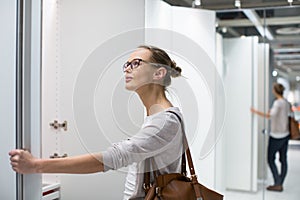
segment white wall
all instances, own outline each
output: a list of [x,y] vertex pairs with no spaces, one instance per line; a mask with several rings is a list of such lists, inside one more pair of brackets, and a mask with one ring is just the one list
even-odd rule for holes
[[16,199],[16,176],[10,166],[8,152],[16,147],[16,74],[16,15],[17,17],[16,8],[16,1],[8,0],[4,0],[0,2],[0,14],[1,12],[0,23],[1,29],[6,31],[1,31],[0,36],[0,41],[1,45],[0,50],[0,70],[1,68],[0,79],[1,96],[0,105],[0,139],[1,143],[0,148],[0,164],[1,168],[0,175],[0,199]]
[[258,38],[246,38],[224,39],[224,45],[223,49],[225,62],[224,82],[226,93],[226,117],[224,127],[224,136],[226,139],[226,188],[229,189],[251,191],[257,191],[257,120],[251,116],[250,106],[257,107],[257,60]]

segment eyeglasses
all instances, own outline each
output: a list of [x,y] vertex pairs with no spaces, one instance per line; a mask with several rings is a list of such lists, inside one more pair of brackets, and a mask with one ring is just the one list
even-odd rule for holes
[[123,72],[124,72],[126,71],[129,66],[131,70],[132,70],[140,66],[141,64],[141,62],[145,62],[144,60],[140,59],[134,59],[130,62],[126,62],[123,66]]
[[146,60],[135,58],[137,59],[134,59],[130,62],[126,62],[123,66],[123,72],[127,72],[126,71],[129,66],[131,70],[138,68],[141,64],[141,62],[142,62],[156,66],[161,66],[161,65],[157,63],[153,63],[145,61]]

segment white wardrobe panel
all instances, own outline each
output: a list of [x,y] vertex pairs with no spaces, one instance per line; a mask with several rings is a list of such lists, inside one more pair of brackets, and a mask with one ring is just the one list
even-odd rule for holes
[[167,29],[172,30],[172,20],[173,22],[172,15],[172,6],[171,6],[165,2],[164,2],[160,0],[145,0],[145,27],[148,28]]
[[[131,50],[144,42],[144,29],[145,22],[144,1],[136,0],[125,0],[117,2],[106,0],[64,0],[54,2],[50,0],[46,3],[50,6],[47,11],[50,21],[45,21],[44,32],[48,37],[44,38],[44,61],[43,66],[44,70],[43,93],[44,105],[43,110],[45,119],[43,123],[43,129],[48,136],[44,136],[44,138],[50,137],[50,142],[44,141],[43,146],[44,152],[48,152],[45,157],[56,152],[60,155],[67,154],[71,156],[90,152],[103,151],[114,142],[124,139],[136,133],[143,121],[143,108],[137,97],[131,93],[125,91],[122,65],[126,60]],[[122,199],[126,173],[126,169],[98,174],[82,175],[62,175],[49,177],[45,176],[43,181],[61,181],[61,199]],[[68,124],[67,132],[62,129],[54,130],[48,124],[56,118],[60,123],[66,120]],[[129,32],[137,29],[143,30],[132,33]],[[124,45],[127,47],[125,51]]]
[[[257,106],[258,110],[268,112],[269,108],[269,78],[270,74],[269,69],[269,53],[270,49],[269,44],[263,43],[258,44],[258,71],[257,94],[257,101],[258,99]],[[258,179],[262,180],[267,177],[267,172],[268,168],[266,156],[267,154],[267,141],[268,137],[261,132],[268,129],[269,120],[258,116],[253,116],[254,120],[257,120],[258,124],[256,131],[258,136]]]
[[256,191],[257,179],[257,120],[254,120],[250,111],[250,106],[257,107],[257,102],[256,98],[257,94],[257,53],[258,39],[254,37],[250,37],[248,38],[224,39],[224,47],[225,71],[224,81],[226,96],[226,117],[224,125],[224,136],[226,139],[226,185],[227,189],[243,190],[248,191]]
[[8,0],[0,1],[0,11],[1,15],[0,22],[1,29],[6,31],[1,31],[0,36],[0,41],[1,45],[0,50],[0,67],[1,71],[0,76],[1,97],[0,106],[0,154],[0,164],[1,168],[0,177],[0,199],[16,199],[16,176],[10,166],[8,152],[16,147],[16,19],[17,15],[16,8],[16,1]]
[[[60,153],[61,148],[60,141],[60,130],[55,130],[48,125],[61,117],[58,106],[59,102],[58,86],[60,78],[59,61],[58,57],[60,52],[59,47],[59,36],[58,38],[59,30],[59,16],[58,5],[55,1],[51,1],[47,0],[43,2],[43,22],[42,20],[43,28],[42,33],[43,37],[42,44],[42,120],[42,158],[48,158],[55,153]],[[52,174],[43,174],[43,183],[55,183],[60,181],[59,176]]]
[[[153,28],[146,31],[146,42],[158,46],[167,50],[170,55],[183,70],[183,74],[187,79],[183,78],[173,79],[173,83],[169,88],[177,98],[172,98],[174,104],[180,106],[185,117],[187,134],[190,143],[196,169],[200,181],[211,187],[215,187],[214,166],[215,159],[213,150],[211,151],[213,145],[210,145],[211,148],[205,148],[206,155],[199,159],[201,150],[203,149],[203,144],[209,131],[214,135],[212,115],[213,117],[213,106],[215,75],[216,70],[214,65],[215,53],[215,12],[189,8],[175,7],[167,5],[163,2],[158,0],[152,1],[148,0],[146,4],[146,28]],[[213,73],[207,72],[207,69],[212,69]],[[162,27],[164,23],[165,27]]]
[[[215,177],[216,183],[216,188],[223,192],[224,194],[224,192],[226,188],[226,175],[225,177],[226,172],[225,167],[224,168],[226,162],[224,150],[226,146],[225,141],[226,141],[226,137],[224,134],[223,129],[220,129],[220,136],[217,141],[216,149],[215,156],[216,154],[216,159],[215,163],[216,167],[216,172]],[[218,73],[219,77],[220,75],[220,80],[216,80],[218,85],[223,87],[224,69],[223,45],[223,39],[221,34],[217,33],[216,36],[216,65]],[[219,114],[220,110],[224,109],[225,100],[224,102],[221,98],[217,98],[215,102],[216,114],[217,118],[216,119],[216,123],[223,123],[224,118]],[[216,95],[219,95],[224,88],[222,87],[216,87]]]
[[[187,130],[191,132],[195,132],[196,137],[191,143],[194,160],[196,167],[196,171],[199,177],[199,181],[204,183],[210,187],[215,187],[215,152],[213,148],[216,140],[215,136],[214,123],[213,117],[214,113],[215,85],[216,69],[213,64],[215,60],[215,12],[211,11],[194,9],[190,8],[174,7],[172,12],[173,20],[173,31],[177,32],[184,35],[194,41],[204,52],[194,52],[192,48],[188,53],[199,57],[201,61],[199,66],[195,66],[199,71],[198,73],[194,73],[187,67],[183,65],[183,70],[188,71],[188,78],[191,82],[191,87],[197,100],[198,108],[198,116],[194,116],[198,119],[198,129],[189,129],[187,124]],[[211,143],[206,140],[207,137],[213,138]],[[207,68],[212,68],[212,72],[206,73]],[[202,56],[207,57],[211,60],[207,62],[207,60],[202,58]],[[186,113],[187,117],[191,112]],[[189,127],[193,127],[192,123]]]

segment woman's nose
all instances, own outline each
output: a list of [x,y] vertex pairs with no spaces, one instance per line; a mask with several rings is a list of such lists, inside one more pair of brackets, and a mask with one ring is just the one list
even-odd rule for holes
[[125,68],[124,69],[125,74],[127,71],[127,73],[132,71],[131,68],[131,66],[129,65]]

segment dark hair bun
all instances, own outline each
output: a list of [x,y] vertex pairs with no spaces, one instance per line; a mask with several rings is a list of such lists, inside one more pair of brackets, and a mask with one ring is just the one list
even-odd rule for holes
[[285,89],[283,85],[279,83],[274,83],[273,86],[274,89],[277,94],[282,95],[283,95]]
[[172,61],[171,64],[171,72],[170,73],[171,77],[175,78],[181,76],[182,69],[181,68],[177,66],[176,62]]

